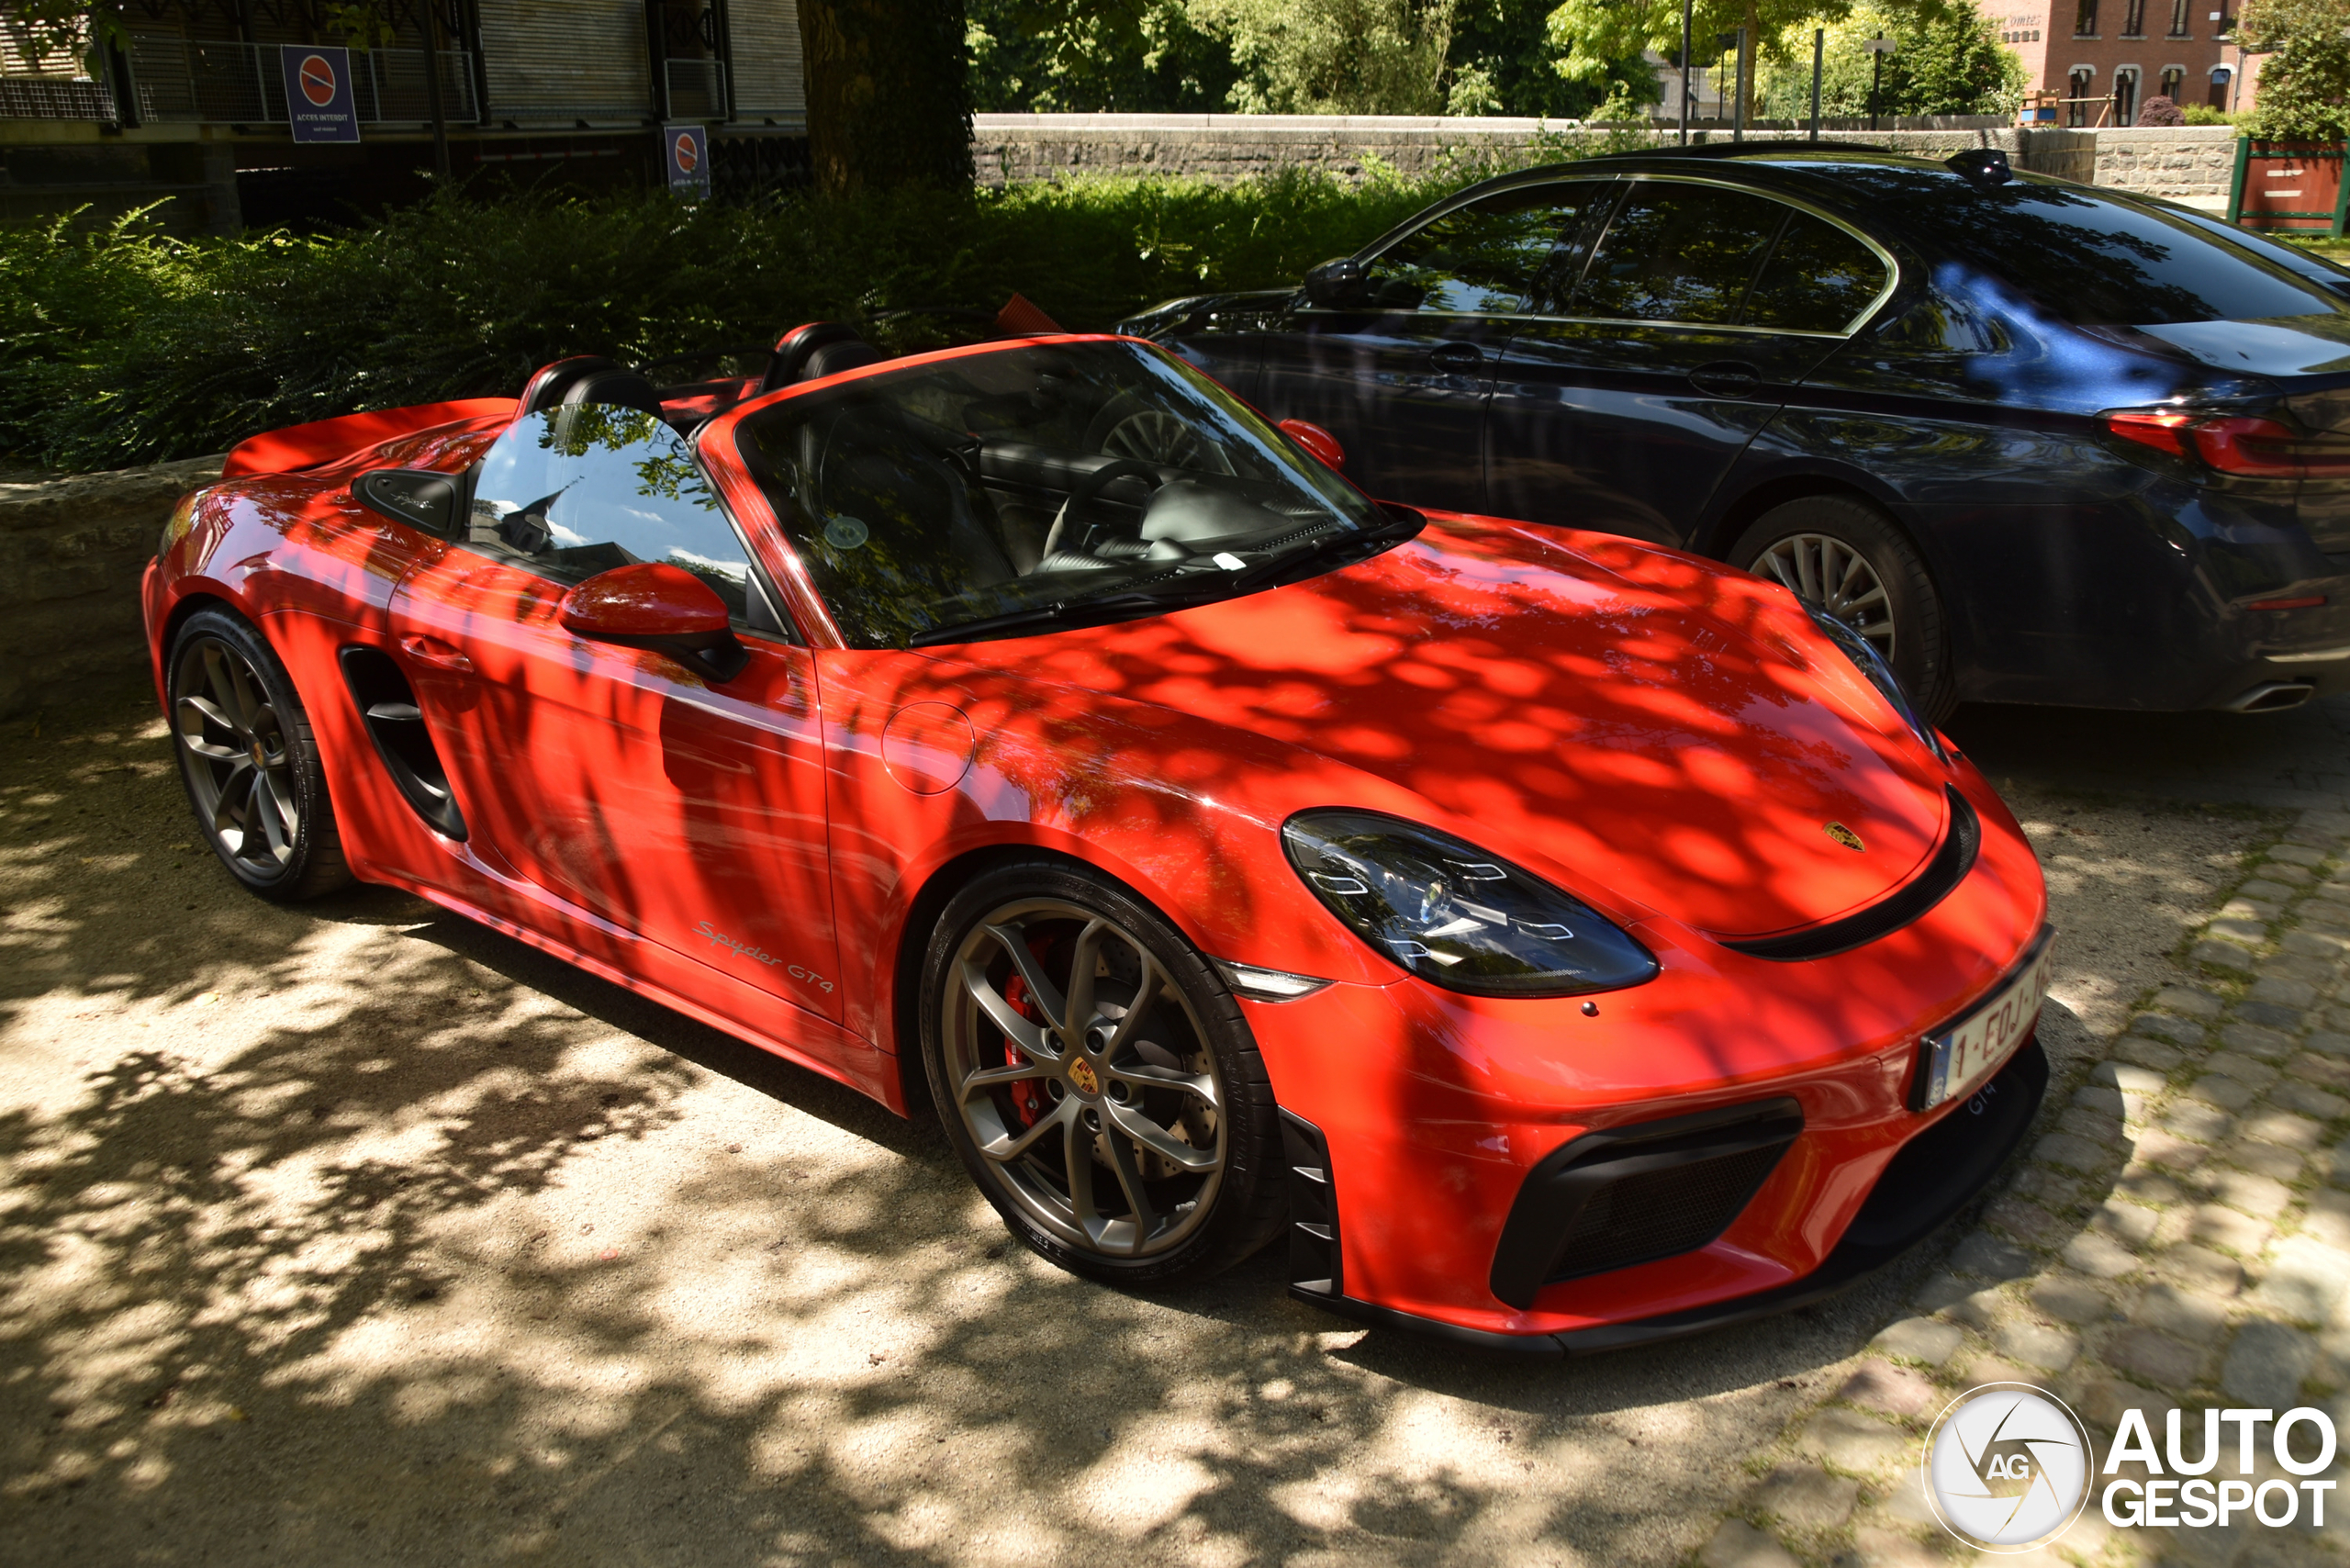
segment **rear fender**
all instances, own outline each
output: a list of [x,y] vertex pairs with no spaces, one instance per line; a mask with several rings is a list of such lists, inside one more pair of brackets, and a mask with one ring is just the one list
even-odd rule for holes
[[230,450],[222,466],[225,478],[311,469],[387,441],[464,420],[512,416],[516,399],[495,398],[465,399],[405,408],[366,411],[264,432],[245,440]]

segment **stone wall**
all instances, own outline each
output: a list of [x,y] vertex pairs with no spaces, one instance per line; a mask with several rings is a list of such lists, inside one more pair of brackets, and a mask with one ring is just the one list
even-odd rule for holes
[[2231,126],[2197,127],[2109,129],[2094,132],[2096,151],[2095,183],[2167,198],[2224,213],[2236,154],[2236,134]]
[[218,476],[221,459],[209,457],[45,482],[0,484],[0,719],[39,710],[58,710],[92,697],[117,694],[146,667],[137,583],[157,546],[161,527],[182,494]]
[[[1413,178],[1448,168],[1516,167],[1603,146],[1610,133],[1527,119],[1423,118],[1105,114],[1102,115],[983,115],[975,118],[974,162],[982,183],[997,185],[1089,174],[1152,174],[1229,181],[1302,166],[1356,180],[1379,164]],[[2001,125],[1955,123],[1936,129],[1828,129],[1824,140],[1880,146],[1937,160],[1967,147],[1999,147],[2021,168],[2220,207],[2225,205],[2233,153],[2233,130],[2224,126],[2094,130],[2025,129]],[[1710,129],[1694,133],[1699,141],[1727,140],[1729,132]],[[1788,133],[1758,129],[1757,139]]]

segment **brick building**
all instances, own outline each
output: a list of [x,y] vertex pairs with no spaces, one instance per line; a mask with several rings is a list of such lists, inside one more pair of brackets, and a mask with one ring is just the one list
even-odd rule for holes
[[0,24],[0,221],[28,221],[87,205],[102,216],[167,197],[166,220],[183,231],[230,232],[244,223],[319,219],[419,196],[442,146],[453,174],[494,168],[597,188],[653,182],[661,176],[660,124],[698,120],[710,128],[711,173],[721,188],[788,184],[805,165],[805,108],[796,0],[377,0],[394,36],[386,46],[352,52],[351,92],[362,132],[357,144],[295,144],[290,131],[280,47],[339,43],[329,0],[114,0],[129,42],[94,53],[42,54],[30,35]]
[[2249,105],[2239,101],[2243,54],[2230,39],[2239,0],[2015,0],[2006,7],[1995,0],[1985,6],[2002,42],[2023,61],[2031,88],[2053,93],[2061,101],[2056,124],[2074,127],[2132,126],[2143,101],[2155,95],[2232,111]]

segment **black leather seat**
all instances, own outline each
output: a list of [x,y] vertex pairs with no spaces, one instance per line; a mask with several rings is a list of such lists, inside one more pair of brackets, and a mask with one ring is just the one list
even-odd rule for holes
[[560,406],[572,387],[583,377],[599,373],[620,370],[621,366],[607,357],[593,355],[576,355],[554,362],[537,370],[523,387],[518,403],[517,415],[543,412]]
[[779,338],[769,364],[757,387],[757,395],[886,360],[889,356],[861,338],[854,328],[839,322],[812,322],[795,328]]
[[664,411],[659,394],[649,379],[636,372],[614,367],[589,372],[572,382],[560,399],[563,407],[599,405],[630,408],[661,418]]

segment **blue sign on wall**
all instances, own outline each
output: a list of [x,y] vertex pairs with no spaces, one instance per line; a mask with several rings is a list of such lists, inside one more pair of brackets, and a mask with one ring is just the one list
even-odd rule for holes
[[699,124],[666,125],[662,129],[668,189],[677,196],[705,196],[711,191],[707,128]]
[[353,94],[349,50],[338,47],[282,45],[281,57],[292,137],[296,142],[356,142],[361,140]]

